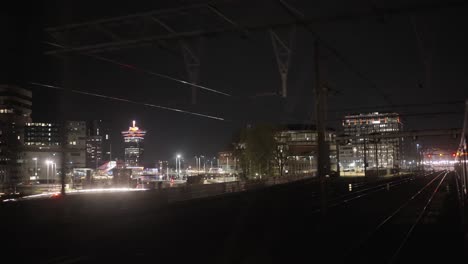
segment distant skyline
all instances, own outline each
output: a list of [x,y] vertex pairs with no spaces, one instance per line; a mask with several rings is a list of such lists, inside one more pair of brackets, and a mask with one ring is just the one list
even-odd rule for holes
[[[182,1],[140,1],[136,3],[114,3],[110,5],[88,1],[53,4],[47,1],[35,1],[24,7],[7,6],[5,37],[8,41],[2,43],[2,58],[6,58],[0,67],[0,83],[17,84],[33,91],[33,121],[104,119],[110,121],[113,152],[123,158],[123,144],[120,134],[134,120],[147,131],[145,155],[145,163],[170,158],[179,152],[188,157],[203,154],[211,156],[228,147],[235,132],[247,123],[261,122],[282,123],[304,123],[313,121],[313,95],[314,75],[312,46],[314,38],[303,28],[298,27],[288,80],[290,96],[286,99],[271,95],[280,91],[280,80],[270,38],[266,32],[253,32],[245,39],[233,34],[204,39],[202,47],[200,85],[231,93],[234,97],[227,97],[203,91],[199,91],[199,103],[193,107],[190,103],[191,87],[77,54],[61,57],[47,56],[43,53],[51,48],[43,42],[52,40],[43,32],[46,27],[173,6],[180,6]],[[465,6],[412,16],[391,16],[381,20],[367,19],[345,23],[338,22],[319,25],[314,27],[323,39],[332,45],[352,63],[369,81],[365,81],[352,72],[327,50],[323,49],[320,57],[322,80],[332,88],[329,100],[329,126],[340,129],[340,119],[346,114],[376,111],[389,103],[376,90],[382,90],[395,105],[420,104],[438,102],[462,102],[467,96],[468,78],[465,73],[468,65],[468,38],[459,32],[467,10]],[[422,107],[387,107],[393,111],[403,114],[404,129],[427,129],[461,127],[463,110],[463,103],[429,105]],[[187,76],[181,57],[155,47],[146,47],[101,53],[101,55],[185,80]],[[211,120],[137,105],[73,94],[64,97],[62,92],[27,84],[31,81],[61,86],[144,102],[180,108],[224,117],[226,121]],[[270,6],[271,13],[263,12],[264,18],[259,17],[255,10],[262,11],[261,4],[253,4],[248,12],[227,10],[232,17],[245,21],[268,20],[288,18],[279,6]],[[289,1],[310,16],[317,15],[310,10],[333,13],[351,8],[346,1],[328,1],[320,4],[307,1]],[[397,1],[391,4],[375,0],[377,6],[425,3],[429,1]],[[352,8],[365,8],[367,4],[363,1]],[[168,43],[172,49],[178,50],[178,43]],[[439,113],[427,117],[416,113]],[[339,109],[360,109],[366,109],[343,111]],[[427,141],[437,143],[437,138]]]

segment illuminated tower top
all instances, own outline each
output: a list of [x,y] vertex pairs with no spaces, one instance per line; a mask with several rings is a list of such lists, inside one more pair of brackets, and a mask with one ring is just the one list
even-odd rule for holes
[[121,132],[125,142],[142,142],[144,139],[146,132],[147,131],[141,130],[140,129],[140,128],[136,126],[136,123],[134,119],[131,127],[129,127],[128,131],[123,131]]
[[144,138],[147,132],[143,130],[136,126],[136,123],[133,119],[132,126],[126,131],[121,132],[124,139],[125,147],[125,163],[127,167],[136,167],[141,165],[144,150],[143,145]]

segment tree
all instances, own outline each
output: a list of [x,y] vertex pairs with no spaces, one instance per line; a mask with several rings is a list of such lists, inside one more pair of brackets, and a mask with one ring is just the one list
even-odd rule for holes
[[279,143],[278,142],[276,147],[275,154],[275,160],[278,171],[278,175],[283,177],[283,173],[287,158],[288,155],[287,154],[288,148],[287,150],[287,145]]
[[236,158],[238,158],[242,170],[245,177],[247,177],[257,173],[260,175],[266,174],[268,175],[272,174],[273,167],[273,163],[275,159],[277,150],[277,143],[275,138],[276,128],[267,124],[260,124],[255,126],[246,128],[240,132],[240,141],[236,148]]

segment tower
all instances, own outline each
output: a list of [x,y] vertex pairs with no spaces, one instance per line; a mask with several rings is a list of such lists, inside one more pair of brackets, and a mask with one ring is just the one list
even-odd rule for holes
[[143,144],[146,131],[140,129],[136,124],[135,120],[133,120],[132,125],[127,131],[122,131],[122,135],[124,139],[125,151],[125,166],[130,167],[134,167],[141,166],[143,158],[144,149]]

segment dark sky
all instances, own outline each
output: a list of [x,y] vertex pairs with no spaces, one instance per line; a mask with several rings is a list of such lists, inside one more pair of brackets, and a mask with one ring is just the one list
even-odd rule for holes
[[[203,91],[199,92],[199,103],[195,106],[190,105],[190,87],[167,80],[76,54],[61,57],[47,56],[42,53],[52,48],[42,42],[54,40],[44,32],[44,28],[95,19],[184,5],[200,1],[103,1],[43,1],[2,8],[2,32],[6,32],[2,45],[1,83],[15,83],[33,90],[33,117],[36,122],[65,118],[70,120],[103,119],[110,121],[114,143],[122,153],[120,131],[126,129],[134,118],[148,133],[146,140],[147,162],[171,158],[177,151],[188,157],[198,154],[214,155],[228,146],[234,132],[247,123],[266,121],[280,123],[302,123],[312,120],[314,72],[313,63],[313,37],[306,29],[298,27],[289,74],[289,99],[266,95],[280,91],[280,81],[270,37],[266,32],[251,32],[246,39],[237,34],[224,34],[202,39],[200,85],[236,95],[227,97]],[[322,46],[320,60],[322,78],[334,91],[329,100],[329,125],[339,129],[339,120],[344,114],[360,112],[360,108],[369,107],[366,111],[387,109],[405,114],[405,129],[428,129],[461,127],[463,103],[428,105],[424,107],[389,107],[382,94],[386,95],[393,105],[462,101],[468,97],[467,57],[468,33],[464,28],[467,5],[460,7],[436,10],[412,15],[385,16],[348,21],[331,22],[312,26],[324,41],[335,48],[367,81],[360,77],[328,50]],[[188,79],[181,56],[153,46],[101,53],[100,55],[182,79]],[[292,17],[275,1],[260,1],[218,1],[218,7],[234,20],[243,25],[290,21]],[[320,16],[374,9],[412,4],[426,4],[439,1],[323,1],[289,0],[308,17]],[[74,94],[63,97],[63,93],[50,89],[28,85],[28,80],[130,99],[137,101],[176,107],[226,118],[229,121],[218,121],[136,105]],[[185,15],[184,20],[193,23],[206,23],[197,15]],[[428,79],[422,57],[430,58]],[[177,42],[168,42],[169,49],[179,51]],[[424,116],[414,114],[435,112],[444,114]],[[422,46],[418,44],[416,32],[420,35]],[[182,20],[177,20],[173,26],[177,26]],[[457,140],[451,140],[449,144],[455,144]]]

